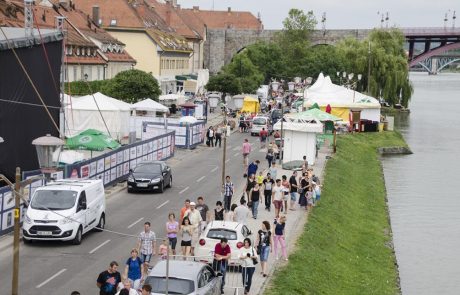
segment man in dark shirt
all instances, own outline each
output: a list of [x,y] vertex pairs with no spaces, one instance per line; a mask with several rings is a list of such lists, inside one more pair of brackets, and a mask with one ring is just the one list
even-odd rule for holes
[[258,160],[253,161],[250,165],[249,163],[247,174],[249,177],[251,174],[256,175],[257,175],[258,165],[261,162]]
[[295,210],[296,198],[298,189],[297,176],[297,171],[294,171],[289,180],[290,188],[290,210]]
[[228,244],[228,242],[227,238],[221,238],[220,243],[216,244],[214,252],[213,269],[221,272],[222,274],[222,280],[221,291],[222,295],[224,293],[225,277],[228,260],[231,256],[231,250]]
[[117,271],[118,265],[117,261],[112,261],[108,270],[104,271],[100,273],[97,279],[97,285],[100,290],[99,294],[102,295],[112,295],[116,294],[118,285],[121,281],[121,277],[119,272]]
[[269,211],[270,211],[271,203],[271,201],[272,189],[275,183],[275,181],[271,178],[271,174],[269,173],[267,173],[267,175],[265,179],[263,180],[264,190],[265,209]]
[[206,225],[210,218],[210,213],[209,208],[204,202],[204,198],[201,196],[197,198],[198,205],[197,203],[196,207],[196,211],[197,209],[199,211],[202,218],[201,227],[200,229],[201,231],[202,232],[206,226]]

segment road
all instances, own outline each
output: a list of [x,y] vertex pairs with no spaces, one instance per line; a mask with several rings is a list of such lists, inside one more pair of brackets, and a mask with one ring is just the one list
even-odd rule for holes
[[[77,290],[84,294],[97,294],[96,279],[99,273],[107,268],[109,263],[114,260],[118,261],[122,270],[132,248],[136,245],[137,239],[105,231],[106,232],[92,232],[84,236],[82,244],[77,246],[59,242],[36,242],[30,245],[21,244],[20,255],[20,294],[48,295],[52,294],[67,295],[73,290]],[[179,162],[173,158],[170,161],[173,173],[173,187],[162,194],[157,193],[153,194],[149,193],[129,194],[125,191],[116,194],[107,200],[107,221],[106,229],[137,236],[142,229],[144,221],[150,221],[157,237],[165,236],[165,223],[167,219],[168,212],[174,212],[178,215],[185,199],[189,198],[194,201],[200,195],[204,196],[206,204],[213,210],[216,200],[221,200],[220,192],[221,176],[222,149],[201,147]],[[244,180],[242,166],[241,146],[244,138],[249,138],[248,134],[233,133],[228,140],[226,174],[231,176],[236,188],[242,188]],[[9,289],[4,286],[11,286],[12,250],[8,249],[0,252],[0,284],[3,294],[7,294]],[[266,168],[265,153],[259,149],[259,144],[256,137],[251,137],[250,142],[254,144],[250,159],[260,159],[262,168]]]

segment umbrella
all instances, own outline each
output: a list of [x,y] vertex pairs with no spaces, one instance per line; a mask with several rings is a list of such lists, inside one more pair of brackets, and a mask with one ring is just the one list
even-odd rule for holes
[[330,114],[331,114],[332,109],[329,103],[326,107],[326,112]]
[[314,108],[303,112],[297,113],[290,115],[292,118],[308,120],[315,119],[319,121],[338,121],[342,120],[341,118],[330,114],[319,109]]
[[66,144],[67,148],[71,149],[75,149],[97,151],[102,151],[107,148],[111,149],[115,149],[121,146],[119,143],[107,135],[100,131],[93,129],[89,129],[82,132],[76,136],[67,139]]

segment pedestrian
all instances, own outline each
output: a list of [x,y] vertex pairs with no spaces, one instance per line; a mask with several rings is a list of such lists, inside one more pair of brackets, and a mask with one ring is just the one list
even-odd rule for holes
[[277,178],[277,172],[276,161],[274,161],[273,160],[272,165],[269,169],[269,173],[270,173],[272,179],[276,180]]
[[142,261],[139,257],[138,255],[138,251],[135,247],[131,251],[131,256],[127,259],[125,268],[123,278],[131,281],[131,285],[132,285],[134,289],[136,289],[140,288],[140,284],[142,277]]
[[294,171],[289,180],[290,188],[290,210],[294,211],[295,209],[295,205],[297,198],[298,185],[297,182],[297,171]]
[[250,174],[248,178],[247,179],[246,184],[244,190],[244,194],[242,198],[246,199],[246,201],[249,201],[249,197],[248,197],[250,190],[254,187],[257,182],[254,174]]
[[316,204],[314,205],[319,205],[321,194],[321,185],[317,183],[314,181],[312,181],[313,188],[315,197],[315,200]]
[[116,294],[118,285],[121,281],[121,276],[119,272],[117,271],[118,265],[119,264],[115,261],[110,262],[110,267],[106,270],[100,273],[97,279],[97,286],[100,290],[99,294],[102,295],[112,295]]
[[172,211],[168,216],[168,221],[166,224],[166,230],[173,256],[174,255],[176,255],[177,235],[177,234],[179,230],[179,224],[175,219],[175,215]]
[[272,193],[272,189],[275,183],[275,181],[271,178],[271,174],[269,173],[267,173],[267,175],[265,179],[263,181],[263,192],[265,204],[265,209],[269,211],[270,211],[271,207],[271,201]]
[[244,289],[244,294],[249,294],[252,283],[252,278],[255,271],[256,264],[258,263],[258,259],[257,250],[253,247],[249,238],[245,238],[243,242],[244,246],[240,250],[239,259],[243,261],[241,264],[242,268],[242,278]]
[[276,260],[279,260],[277,252],[278,248],[278,244],[280,244],[282,252],[282,258],[286,261],[288,260],[287,256],[286,245],[285,234],[285,230],[286,216],[282,215],[279,219],[275,219],[274,223],[275,227],[274,242],[274,253]]
[[196,205],[195,201],[190,203],[190,208],[185,214],[189,219],[189,221],[193,229],[192,235],[191,246],[191,254],[193,257],[194,253],[194,249],[197,242],[200,234],[202,218],[200,212],[196,209]]
[[267,130],[264,129],[266,128],[261,128],[263,129],[259,132],[260,144],[260,148],[265,148],[267,139],[268,138],[268,134]]
[[251,175],[255,175],[253,176],[257,175],[258,166],[260,163],[260,161],[258,160],[253,161],[251,164],[250,163],[247,170],[247,174],[248,176]]
[[162,260],[166,260],[168,255],[168,245],[169,241],[165,238],[165,240],[164,238],[161,245],[160,243],[158,254],[161,258]]
[[313,190],[311,185],[309,186],[308,187],[306,196],[307,200],[307,211],[310,212],[313,205]]
[[234,192],[234,186],[232,182],[230,180],[230,176],[227,175],[226,177],[226,181],[224,184],[223,190],[224,196],[224,207],[226,212],[228,212],[230,210],[230,206],[231,202]]
[[246,205],[246,201],[245,199],[241,199],[240,201],[240,205],[234,210],[234,215],[235,213],[234,219],[235,221],[244,225],[247,225],[247,220],[249,216],[250,212],[249,208]]
[[281,208],[281,212],[283,212],[283,207],[285,211],[285,214],[287,214],[288,206],[287,207],[289,195],[290,189],[290,185],[287,179],[287,177],[286,175],[282,175],[282,185],[284,189],[283,192],[284,192],[283,197],[283,204]]
[[214,130],[212,126],[211,125],[208,129],[206,134],[207,138],[207,142],[209,142],[209,146],[214,147]]
[[152,291],[152,287],[148,284],[144,284],[146,285],[143,285],[141,292],[141,295],[151,295]]
[[224,218],[225,221],[236,221],[235,218],[235,211],[238,206],[236,205],[238,204],[233,204],[231,205],[231,209],[230,211],[225,213]]
[[217,143],[219,143],[219,148],[221,147],[222,135],[222,128],[224,127],[218,126],[217,127],[215,131],[215,145],[217,148]]
[[119,291],[115,294],[118,295],[138,295],[138,293],[136,289],[132,288],[132,284],[130,280],[128,279],[126,279],[122,282],[120,282],[118,287]]
[[192,239],[193,229],[191,225],[190,226],[190,221],[188,217],[184,217],[181,227],[179,232],[181,236],[181,244],[182,254],[184,257],[184,261],[188,255],[189,256],[191,252]]
[[259,172],[256,178],[256,183],[260,186],[258,187],[262,187],[264,178],[266,178],[263,175],[263,171],[259,171]]
[[247,138],[245,138],[243,144],[242,148],[243,162],[244,169],[245,171],[248,166],[248,162],[249,154],[251,153],[251,149],[252,149],[250,144]]
[[254,187],[255,188],[252,188],[249,194],[249,198],[251,202],[252,205],[250,206],[252,210],[252,215],[254,219],[257,219],[259,202],[260,200],[260,187],[258,183],[256,183]]
[[223,221],[224,219],[224,213],[225,211],[222,206],[222,202],[221,201],[217,201],[216,204],[216,208],[214,210],[214,220],[219,221]]
[[202,219],[200,227],[200,232],[204,231],[205,227],[206,227],[207,223],[210,219],[210,212],[209,207],[204,203],[204,199],[201,195],[197,198],[197,202],[196,209],[200,214]]
[[245,123],[245,119],[244,114],[241,114],[239,118],[239,129],[240,133],[246,132],[245,131],[245,127],[246,129]]
[[186,212],[190,209],[190,201],[191,203],[190,199],[186,199],[184,203],[184,207],[181,208],[180,215],[179,223],[182,224],[182,221]]
[[281,136],[279,131],[277,130],[276,130],[273,136],[275,139],[278,138],[282,137]]
[[280,210],[282,206],[284,194],[284,189],[281,185],[281,180],[279,179],[276,180],[276,184],[273,188],[272,193],[272,198],[275,209],[275,217],[278,218],[279,216]]
[[302,169],[302,173],[306,173],[308,168],[308,162],[306,157],[304,154],[303,158]]
[[272,234],[270,230],[270,223],[267,221],[263,221],[260,230],[258,231],[258,235],[256,239],[257,251],[258,255],[260,255],[261,267],[261,273],[263,277],[267,277],[267,269],[266,269],[269,253],[273,251],[273,239]]
[[303,173],[301,178],[300,181],[300,187],[298,191],[300,195],[299,198],[299,204],[301,208],[307,209],[307,200],[306,195],[309,185],[308,181],[306,177],[306,173]]
[[144,264],[144,268],[143,272],[146,277],[152,255],[156,255],[156,236],[154,232],[150,230],[150,226],[151,226],[150,222],[144,222],[144,230],[139,235],[137,248],[141,258]]
[[272,145],[269,145],[267,149],[267,153],[265,157],[266,161],[267,159],[268,164],[268,168],[270,168],[274,159],[274,155]]
[[228,244],[228,242],[227,238],[221,238],[220,243],[216,243],[214,251],[213,268],[214,270],[220,272],[222,275],[221,293],[223,294],[224,292],[225,280],[226,270],[228,263],[228,259],[230,259],[231,255],[231,250]]

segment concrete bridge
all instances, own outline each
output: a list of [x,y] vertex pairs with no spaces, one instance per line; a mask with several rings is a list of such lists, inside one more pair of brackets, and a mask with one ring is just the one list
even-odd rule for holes
[[[435,74],[450,64],[459,60],[457,56],[451,55],[446,56],[445,54],[450,51],[460,49],[460,29],[450,28],[402,28],[403,33],[406,37],[408,54],[409,66],[413,67],[420,64],[424,69],[430,73]],[[204,49],[204,66],[209,69],[212,74],[218,72],[224,65],[229,63],[234,55],[249,45],[253,44],[258,41],[272,41],[279,30],[244,30],[222,29],[209,29],[207,33]],[[311,39],[313,45],[323,44],[332,45],[346,38],[352,37],[361,40],[365,39],[371,31],[370,29],[357,29],[355,30],[329,30],[323,31],[318,30],[313,32]],[[434,63],[432,58],[437,58]]]

